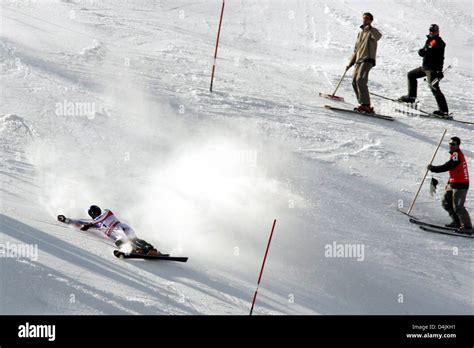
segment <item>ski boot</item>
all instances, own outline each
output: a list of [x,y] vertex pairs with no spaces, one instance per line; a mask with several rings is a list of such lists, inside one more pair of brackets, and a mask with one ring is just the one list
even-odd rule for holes
[[414,104],[416,102],[416,98],[415,97],[411,97],[407,95],[403,96],[398,99],[398,101],[410,104]]
[[374,108],[367,104],[362,104],[355,108],[354,107],[354,111],[356,111],[362,113],[366,113],[371,114],[375,113],[374,110]]
[[460,225],[455,221],[454,221],[450,223],[445,225],[445,227],[452,228],[460,228]]
[[150,244],[143,240],[137,238],[131,240],[132,245],[134,249],[133,248],[133,253],[157,256],[161,255],[161,253]]
[[459,229],[459,231],[461,234],[470,235],[470,236],[472,235],[474,231],[472,227],[471,225],[471,227],[462,225]]
[[448,112],[444,112],[440,110],[437,110],[432,113],[432,114],[437,117],[439,118],[446,119],[452,119],[452,115],[451,117]]
[[462,226],[461,225],[459,218],[455,215],[450,215],[452,222],[451,223],[444,225],[449,228],[454,228],[458,229]]

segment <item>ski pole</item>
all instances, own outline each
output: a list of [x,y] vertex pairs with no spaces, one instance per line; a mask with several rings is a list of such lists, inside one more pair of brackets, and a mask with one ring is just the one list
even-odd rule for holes
[[346,74],[349,69],[346,68],[346,69],[337,86],[334,92],[331,96],[331,98],[335,98],[334,97],[338,89]]
[[[440,80],[438,77],[436,78],[429,84],[431,89],[434,85],[440,81]],[[447,65],[449,66],[443,71],[443,74],[447,71],[453,67],[451,65]],[[425,81],[427,81],[426,78]]]
[[[414,207],[416,201],[420,192],[424,182],[429,172],[429,168],[428,170],[427,168],[425,174],[423,178],[416,194],[413,201],[407,214],[410,215]],[[440,141],[435,151],[429,164],[431,165],[433,162],[442,143],[445,136],[447,132],[447,129],[445,129],[442,136]]]
[[257,287],[255,291],[253,299],[252,304],[249,315],[252,315],[259,287],[263,272],[265,264],[269,249],[273,234],[276,223],[276,219],[275,219],[272,227],[271,232],[267,246],[262,265],[260,273],[258,280]]
[[213,64],[211,78],[210,90],[211,94],[213,90],[213,83],[216,65],[217,56],[218,48],[220,37],[222,23],[224,11],[225,4],[225,0],[223,0],[219,24],[218,33],[216,43],[214,58],[214,62]]

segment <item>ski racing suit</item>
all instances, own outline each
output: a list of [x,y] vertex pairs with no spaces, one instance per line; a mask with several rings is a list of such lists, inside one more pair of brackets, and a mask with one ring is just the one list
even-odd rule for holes
[[101,215],[97,217],[90,223],[91,227],[99,229],[105,229],[104,233],[115,242],[121,238],[120,229],[124,233],[129,240],[133,240],[137,238],[135,231],[128,225],[119,221],[111,210],[105,209]]

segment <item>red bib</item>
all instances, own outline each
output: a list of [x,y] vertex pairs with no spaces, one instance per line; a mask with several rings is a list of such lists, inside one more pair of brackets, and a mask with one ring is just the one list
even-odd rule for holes
[[469,179],[468,166],[467,162],[461,150],[457,150],[451,154],[451,160],[455,161],[455,162],[459,163],[455,169],[449,171],[449,177],[450,175],[449,183],[469,183]]

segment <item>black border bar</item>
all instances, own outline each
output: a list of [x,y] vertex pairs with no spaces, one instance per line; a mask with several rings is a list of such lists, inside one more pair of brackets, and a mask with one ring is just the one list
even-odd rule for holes
[[[298,344],[345,344],[349,345],[368,344],[386,344],[418,346],[436,346],[440,345],[472,347],[474,342],[474,323],[473,316],[256,316],[246,316],[0,316],[0,344],[2,348],[15,345],[28,346],[35,344],[47,345],[70,344],[129,345],[134,346],[148,344],[168,344],[172,346],[178,344],[215,344],[219,345],[238,344],[283,344],[291,346]],[[19,326],[27,323],[38,325],[55,325],[55,341],[50,341],[46,338],[18,338]],[[427,337],[408,338],[407,334],[421,334]],[[447,338],[434,338],[439,334],[449,334]]]

